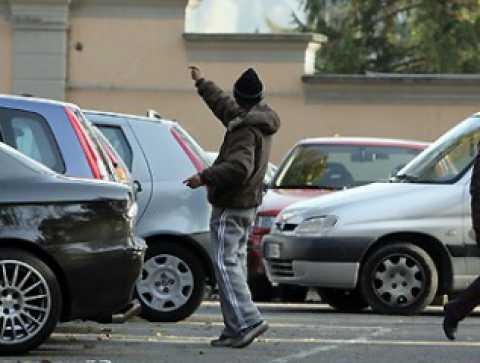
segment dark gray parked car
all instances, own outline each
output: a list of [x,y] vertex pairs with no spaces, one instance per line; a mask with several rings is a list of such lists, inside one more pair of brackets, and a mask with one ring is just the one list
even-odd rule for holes
[[150,321],[178,321],[190,316],[201,303],[206,284],[213,284],[214,280],[212,263],[208,251],[209,237],[209,220],[211,209],[207,201],[205,189],[191,190],[182,184],[183,180],[207,166],[208,162],[203,150],[184,129],[174,122],[156,118],[91,111],[84,111],[86,117],[102,131],[127,165],[139,190],[138,197],[139,212],[136,228],[137,235],[145,239],[148,245],[142,277],[138,282],[136,290],[142,305],[142,315]]
[[[132,226],[137,209],[130,188],[117,183],[61,176],[5,144],[0,142],[0,164],[2,168],[0,175],[0,278],[0,356],[23,353],[35,348],[47,339],[59,321],[68,321],[80,319],[104,322],[116,320],[111,315],[127,306],[132,298],[136,281],[141,270],[145,248],[144,242],[134,238]],[[134,311],[130,309],[125,318]]]

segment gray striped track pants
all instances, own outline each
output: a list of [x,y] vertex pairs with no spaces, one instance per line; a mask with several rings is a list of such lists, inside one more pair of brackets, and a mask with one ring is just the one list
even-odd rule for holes
[[255,217],[256,209],[227,209],[214,207],[210,223],[211,235],[211,250],[219,291],[221,308],[225,326],[223,335],[232,337],[238,334],[241,330],[251,326],[263,320],[259,311],[253,302],[247,282],[247,245],[248,233]]

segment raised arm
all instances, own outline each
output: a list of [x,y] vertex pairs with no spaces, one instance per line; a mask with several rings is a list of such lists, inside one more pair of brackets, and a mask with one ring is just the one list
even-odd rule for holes
[[228,127],[229,122],[241,114],[241,109],[235,100],[229,96],[219,87],[213,82],[204,79],[200,71],[197,67],[189,67],[193,81],[194,80],[199,94],[218,119],[223,123],[225,127]]

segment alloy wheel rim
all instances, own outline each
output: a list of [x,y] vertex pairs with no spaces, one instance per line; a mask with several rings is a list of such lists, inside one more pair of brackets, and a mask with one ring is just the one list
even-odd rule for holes
[[35,336],[45,325],[49,317],[51,310],[51,293],[47,283],[43,276],[33,267],[21,261],[15,260],[2,260],[0,263],[0,344],[9,345],[21,343]]
[[141,276],[136,286],[138,294],[141,299],[146,305],[155,310],[165,312],[176,310],[187,303],[193,292],[194,284],[193,274],[190,268],[186,262],[176,256],[165,254],[161,254],[151,258],[145,262]]
[[372,274],[372,288],[375,294],[383,304],[393,307],[406,307],[415,303],[425,290],[426,274],[425,270],[418,260],[407,254],[402,254],[396,253],[387,256],[377,263]]

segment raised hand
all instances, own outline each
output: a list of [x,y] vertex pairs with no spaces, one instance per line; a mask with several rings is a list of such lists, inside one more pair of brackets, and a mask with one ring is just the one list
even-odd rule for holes
[[195,66],[189,66],[188,69],[190,70],[192,79],[195,81],[197,81],[202,78],[202,76],[201,72],[199,68]]

